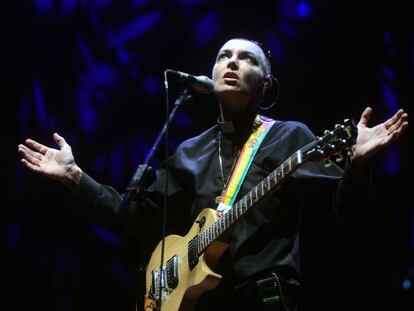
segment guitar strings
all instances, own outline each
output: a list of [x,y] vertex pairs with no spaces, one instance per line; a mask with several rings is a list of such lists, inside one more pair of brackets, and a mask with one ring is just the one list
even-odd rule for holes
[[[188,258],[188,248],[193,246],[194,242],[194,239],[197,235],[196,235],[187,243],[187,247],[183,247],[179,248],[179,251],[175,253],[175,254],[168,258],[167,262],[174,256],[179,257],[179,260]],[[199,239],[208,237],[212,232],[215,236],[215,230],[211,229],[216,226],[217,226],[218,222],[223,221],[220,218],[215,221],[205,230],[198,234],[198,240]],[[260,185],[263,181],[276,172],[281,170],[281,166],[278,166],[275,170],[271,172],[268,176],[252,189],[249,193],[243,197],[233,205],[229,211],[233,209],[240,204],[240,202],[246,199],[248,194],[251,193],[251,191]],[[318,138],[310,142],[306,145],[302,147],[298,150],[302,153],[315,145],[321,140]],[[221,232],[218,236],[214,237],[212,241],[208,242],[205,247],[201,249],[198,246],[197,252],[205,250],[216,238],[220,236],[224,232]],[[288,158],[297,159],[297,150]],[[225,217],[228,213],[227,213],[222,216]],[[206,232],[210,230],[210,234]],[[244,211],[240,216],[245,213]],[[283,161],[281,165],[283,165]]]

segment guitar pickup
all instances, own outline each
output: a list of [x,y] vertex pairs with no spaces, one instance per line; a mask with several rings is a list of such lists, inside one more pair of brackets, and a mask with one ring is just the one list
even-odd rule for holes
[[174,256],[168,260],[167,265],[166,271],[167,275],[167,283],[169,288],[172,289],[176,288],[178,285],[179,280],[178,271],[178,256],[176,255]]
[[197,236],[195,236],[188,244],[188,257],[189,267],[191,271],[197,264],[199,260],[198,245],[199,241],[199,237]]

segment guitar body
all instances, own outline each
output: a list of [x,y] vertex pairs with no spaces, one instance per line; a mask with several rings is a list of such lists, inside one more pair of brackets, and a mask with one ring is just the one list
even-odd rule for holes
[[[198,258],[198,263],[191,269],[189,264],[188,255],[188,245],[193,238],[211,226],[218,218],[216,211],[212,209],[204,209],[198,216],[196,220],[186,236],[170,235],[165,238],[164,259],[164,266],[170,258],[176,258],[176,272],[178,283],[173,287],[162,291],[162,299],[161,306],[162,310],[170,311],[174,311],[178,310],[182,311],[193,310],[199,296],[204,292],[217,286],[222,276],[213,271],[218,262],[220,257],[227,247],[227,244],[218,240],[211,244]],[[154,294],[159,286],[159,277],[154,279],[153,271],[160,271],[160,265],[162,242],[160,242],[155,249],[147,266],[146,281],[145,311],[159,310],[157,305],[158,303]]]

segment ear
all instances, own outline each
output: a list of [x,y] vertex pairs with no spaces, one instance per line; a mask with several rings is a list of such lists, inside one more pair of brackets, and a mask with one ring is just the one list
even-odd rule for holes
[[272,80],[271,75],[267,75],[263,77],[265,83],[270,84],[272,83]]
[[264,82],[263,85],[263,95],[266,96],[271,90],[273,85],[273,81],[271,75],[265,75],[267,76],[263,77]]

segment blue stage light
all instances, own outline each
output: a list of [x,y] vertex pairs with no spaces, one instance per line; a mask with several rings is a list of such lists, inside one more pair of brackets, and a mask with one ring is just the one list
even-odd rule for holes
[[179,4],[190,5],[195,5],[207,2],[209,0],[177,0],[175,1]]
[[131,57],[129,56],[131,56],[128,50],[127,50],[123,47],[119,47],[117,50],[117,57],[119,61],[119,63],[123,65],[127,65],[130,61]]
[[396,146],[389,146],[388,150],[386,151],[386,155],[383,161],[383,168],[386,173],[391,176],[397,177],[400,173],[401,153],[401,149]]
[[154,10],[142,15],[141,15],[128,23],[124,24],[118,30],[113,33],[109,33],[108,43],[109,47],[113,47],[117,46],[122,45],[131,40],[135,39],[139,37],[144,33],[148,31],[153,27],[160,22],[164,15],[160,10]]
[[122,185],[125,171],[125,159],[126,157],[124,148],[119,145],[117,145],[112,148],[112,151],[110,155],[110,161],[109,165],[110,169],[110,175],[111,179],[115,185]]
[[268,31],[265,35],[265,42],[268,47],[271,51],[272,55],[272,57],[276,63],[282,63],[285,61],[286,55],[286,49],[283,43],[277,35],[272,31]]
[[310,17],[312,13],[312,9],[309,3],[308,3],[304,1],[281,0],[277,5],[276,10],[277,8],[277,12],[283,16],[296,19],[297,18],[305,19]]
[[308,18],[311,14],[311,8],[309,4],[305,2],[299,2],[297,5],[297,13],[298,17],[303,18]]
[[36,112],[37,118],[41,127],[44,131],[48,129],[48,117],[47,112],[46,105],[40,83],[36,78],[34,81],[33,79],[33,85],[34,101]]
[[394,90],[390,85],[386,83],[382,83],[380,87],[380,90],[381,96],[385,104],[389,109],[391,111],[395,111],[399,108],[397,96]]
[[113,66],[107,64],[94,62],[89,64],[89,75],[92,80],[93,80],[94,84],[104,87],[109,88],[111,88],[116,85],[120,78],[120,76],[118,70]]
[[77,90],[76,96],[76,100],[78,111],[77,113],[82,130],[87,133],[92,133],[96,131],[97,127],[97,117],[95,109],[91,106],[90,99],[90,95],[86,88],[82,88]]
[[383,66],[382,70],[383,72],[384,77],[386,78],[388,82],[393,83],[395,83],[396,79],[394,71],[388,66]]
[[404,279],[402,285],[402,287],[406,290],[408,290],[412,288],[412,284],[411,280],[407,279]]
[[106,161],[106,156],[103,154],[99,154],[95,156],[93,164],[93,170],[99,173],[103,173],[104,169],[105,169]]
[[216,36],[220,28],[220,23],[219,14],[215,11],[211,11],[205,15],[196,23],[194,33],[194,38],[197,43],[201,46],[205,46],[209,42]]
[[119,237],[115,234],[105,229],[99,225],[92,223],[91,226],[92,231],[94,232],[108,244],[115,247],[120,245],[120,241]]
[[61,0],[60,3],[60,12],[65,15],[68,15],[74,12],[77,6],[77,2],[79,1],[73,0]]
[[160,94],[162,82],[157,78],[153,76],[148,76],[144,78],[142,82],[142,85],[146,92],[150,97],[155,97],[159,95]]
[[130,7],[134,7],[134,8],[142,6],[146,4],[152,0],[131,0],[129,4]]
[[33,0],[33,4],[35,8],[39,13],[46,14],[52,14],[54,10],[54,1],[52,0]]
[[130,272],[127,271],[120,263],[113,261],[112,261],[111,265],[111,269],[114,273],[116,275],[123,281],[127,284],[132,284],[133,282]]

